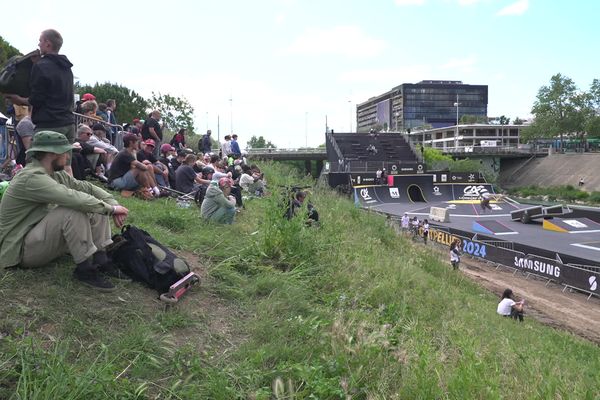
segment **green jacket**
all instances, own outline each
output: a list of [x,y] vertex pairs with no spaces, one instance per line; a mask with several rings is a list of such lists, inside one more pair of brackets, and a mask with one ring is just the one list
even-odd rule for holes
[[215,181],[212,181],[208,187],[203,201],[201,207],[201,214],[202,218],[211,220],[220,217],[219,211],[230,209],[228,210],[235,209],[235,201],[231,201],[227,198],[225,196],[223,192]]
[[19,264],[22,258],[24,239],[30,230],[44,218],[50,210],[60,206],[87,213],[94,213],[110,215],[112,211],[112,206],[118,204],[111,194],[88,182],[79,181],[62,171],[48,175],[46,171],[37,160],[33,159],[26,167],[15,176],[4,194],[0,203],[0,267],[7,267]]

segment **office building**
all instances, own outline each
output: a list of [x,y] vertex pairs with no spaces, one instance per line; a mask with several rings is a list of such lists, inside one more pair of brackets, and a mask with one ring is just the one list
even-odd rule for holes
[[428,80],[414,84],[406,83],[398,86],[389,91],[357,105],[357,132],[368,132],[373,129],[381,131],[406,131],[425,125],[434,128],[456,125],[462,116],[466,115],[487,118],[488,85],[472,85],[464,84],[460,81],[440,81]]

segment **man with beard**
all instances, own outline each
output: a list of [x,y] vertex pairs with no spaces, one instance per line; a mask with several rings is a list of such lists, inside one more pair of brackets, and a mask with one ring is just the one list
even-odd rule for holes
[[85,181],[79,181],[64,172],[69,152],[74,148],[63,134],[50,131],[41,131],[35,135],[31,148],[26,152],[32,159],[23,170],[14,177],[0,204],[0,267],[13,267],[34,268],[46,265],[56,258],[68,253],[72,256],[75,263],[74,278],[89,286],[102,291],[111,291],[116,288],[104,275],[118,276],[118,272],[107,257],[105,249],[111,242],[110,215],[118,228],[122,226],[128,214],[128,210],[120,205],[109,193]]

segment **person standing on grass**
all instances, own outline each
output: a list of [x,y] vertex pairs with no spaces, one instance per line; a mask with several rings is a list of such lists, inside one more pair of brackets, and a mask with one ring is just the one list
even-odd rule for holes
[[401,227],[403,234],[407,235],[409,231],[410,223],[410,218],[408,214],[408,213],[405,212],[401,219]]
[[428,240],[429,228],[429,224],[427,219],[424,219],[422,226],[423,230],[423,234],[424,244],[426,245]]
[[459,269],[461,251],[460,253],[460,240],[455,238],[450,247],[450,261],[454,271]]
[[88,182],[77,180],[64,171],[69,153],[74,148],[65,135],[50,131],[41,131],[35,135],[31,146],[27,153],[31,160],[24,169],[13,178],[0,203],[0,268],[17,266],[25,268],[42,267],[64,254],[70,254],[75,262],[74,278],[89,286],[102,291],[112,291],[116,288],[104,275],[119,276],[118,271],[106,256],[105,248],[112,243],[110,221],[111,215],[117,227],[121,228],[128,214],[128,210],[120,205],[111,194]]
[[[15,104],[32,106],[31,120],[35,126],[35,133],[42,131],[50,131],[62,133],[66,136],[70,143],[74,143],[76,134],[75,119],[73,114],[74,102],[74,94],[72,64],[65,55],[58,54],[63,44],[63,39],[60,33],[53,29],[43,30],[40,36],[38,46],[42,57],[32,68],[29,82],[30,90],[30,96],[26,98],[13,94],[4,95]],[[71,174],[71,161],[69,152],[67,163],[65,170]]]
[[418,234],[420,222],[417,216],[415,216],[412,220],[411,222],[412,238],[414,241],[418,236]]
[[524,300],[517,302],[514,301],[513,290],[506,288],[503,293],[499,305],[498,303],[497,312],[498,314],[503,316],[512,318],[516,320],[517,319],[522,323],[524,319],[523,315],[524,311]]

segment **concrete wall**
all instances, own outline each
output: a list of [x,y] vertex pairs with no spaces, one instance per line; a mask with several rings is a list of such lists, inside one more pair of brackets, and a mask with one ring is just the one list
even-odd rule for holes
[[[532,185],[543,186],[573,185],[577,188],[580,177],[584,177],[585,185],[581,188],[587,191],[600,191],[600,153],[568,153],[566,154],[555,154],[536,158],[528,162],[527,159],[521,160],[503,160],[500,175],[500,185],[508,188]],[[523,168],[523,163],[527,163]]]

